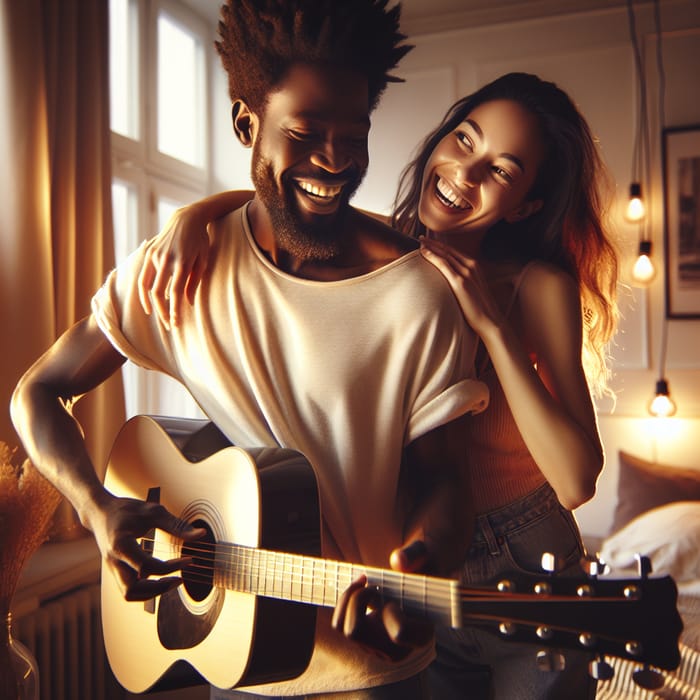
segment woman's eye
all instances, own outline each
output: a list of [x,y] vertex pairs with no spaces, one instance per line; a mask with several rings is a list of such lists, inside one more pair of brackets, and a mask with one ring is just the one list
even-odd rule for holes
[[466,133],[462,132],[456,132],[457,139],[470,151],[474,150],[473,149],[473,142]]
[[493,166],[492,171],[494,175],[503,180],[509,183],[512,181],[512,177],[509,172],[504,169],[497,166]]

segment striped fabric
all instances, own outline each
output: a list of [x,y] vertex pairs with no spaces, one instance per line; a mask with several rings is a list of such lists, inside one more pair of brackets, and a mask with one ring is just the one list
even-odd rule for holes
[[680,649],[681,661],[679,668],[672,672],[663,672],[665,677],[664,685],[656,691],[645,690],[634,683],[632,676],[638,665],[632,662],[620,659],[609,660],[615,671],[614,677],[609,681],[599,682],[596,700],[700,700],[700,596],[679,596],[678,609],[683,619],[685,627],[681,637]]

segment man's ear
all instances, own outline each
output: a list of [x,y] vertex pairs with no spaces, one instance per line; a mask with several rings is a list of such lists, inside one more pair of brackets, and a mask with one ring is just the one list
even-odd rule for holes
[[515,223],[525,219],[539,211],[543,205],[543,200],[537,199],[535,200],[530,200],[523,202],[520,206],[504,217],[508,223]]
[[234,102],[232,106],[232,120],[234,132],[239,141],[246,147],[251,147],[255,141],[255,137],[259,123],[257,115],[253,113],[244,101],[239,99]]

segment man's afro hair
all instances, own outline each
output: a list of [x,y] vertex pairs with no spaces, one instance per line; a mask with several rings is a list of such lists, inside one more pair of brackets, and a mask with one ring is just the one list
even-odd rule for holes
[[368,78],[370,111],[375,108],[388,82],[402,81],[389,73],[413,46],[401,42],[406,38],[399,30],[400,8],[398,4],[387,10],[387,0],[230,0],[222,7],[216,46],[228,75],[230,100],[243,99],[254,112],[263,108],[269,93],[285,76],[289,68],[296,63],[335,65],[357,71]]

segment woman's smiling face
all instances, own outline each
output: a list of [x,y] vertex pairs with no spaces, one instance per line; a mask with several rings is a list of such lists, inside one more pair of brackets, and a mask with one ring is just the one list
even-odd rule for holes
[[517,102],[499,99],[483,103],[471,111],[463,121],[437,144],[427,163],[423,174],[419,207],[419,218],[428,230],[440,234],[460,233],[483,234],[501,219],[518,220],[536,211],[542,203],[526,199],[535,181],[544,151],[537,117]]

